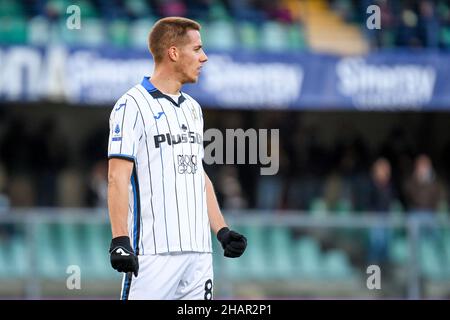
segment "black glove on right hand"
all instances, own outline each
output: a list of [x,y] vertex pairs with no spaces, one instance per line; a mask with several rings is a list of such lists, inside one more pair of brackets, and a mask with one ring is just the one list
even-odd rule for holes
[[110,255],[110,261],[113,268],[119,272],[133,272],[136,278],[138,275],[139,265],[138,258],[135,254],[130,244],[130,240],[128,236],[121,236],[112,239],[109,251]]
[[234,231],[230,230],[226,227],[222,227],[217,234],[217,238],[221,243],[222,247],[224,250],[224,256],[232,258],[240,257],[245,250],[247,245],[247,241],[246,237]]

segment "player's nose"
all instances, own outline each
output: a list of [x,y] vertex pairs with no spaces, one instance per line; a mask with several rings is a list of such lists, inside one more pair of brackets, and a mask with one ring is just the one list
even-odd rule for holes
[[202,50],[202,54],[200,58],[200,62],[203,63],[207,62],[208,60],[208,58],[205,52]]

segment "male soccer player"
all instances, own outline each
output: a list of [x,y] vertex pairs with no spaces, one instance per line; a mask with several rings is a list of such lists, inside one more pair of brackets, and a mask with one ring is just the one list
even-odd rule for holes
[[208,60],[203,50],[198,23],[189,19],[177,17],[168,17],[157,21],[149,35],[148,44],[155,63],[152,78],[144,77],[141,83],[133,87],[118,100],[112,111],[110,119],[108,193],[108,203],[112,234],[110,257],[112,267],[120,272],[125,272],[122,287],[121,299],[213,299],[213,283],[211,229],[215,233],[223,248],[225,257],[239,257],[245,250],[248,240],[242,235],[229,229],[219,208],[211,181],[203,170],[203,119],[201,107],[192,97],[180,91],[182,84],[196,82],[203,64]]

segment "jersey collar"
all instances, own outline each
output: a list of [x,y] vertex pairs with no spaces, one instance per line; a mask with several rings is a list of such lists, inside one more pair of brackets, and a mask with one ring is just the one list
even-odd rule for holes
[[168,100],[178,107],[186,100],[186,99],[181,91],[181,94],[179,98],[178,97],[178,102],[175,102],[171,97],[166,95],[157,89],[150,81],[150,77],[144,77],[141,83],[141,84],[148,92],[152,97],[156,99],[160,98],[164,98]]

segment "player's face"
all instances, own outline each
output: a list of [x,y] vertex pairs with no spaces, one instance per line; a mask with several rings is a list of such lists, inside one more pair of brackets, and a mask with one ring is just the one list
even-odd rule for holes
[[208,59],[205,53],[202,48],[201,37],[199,31],[195,30],[190,30],[187,32],[188,42],[180,49],[180,55],[179,66],[178,70],[181,76],[181,83],[192,83],[197,82],[202,66]]

